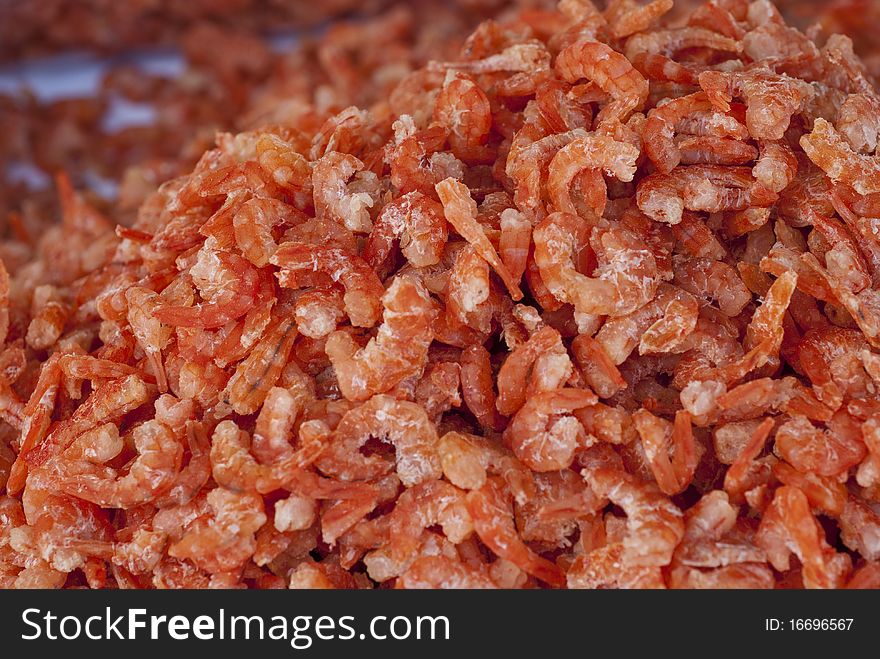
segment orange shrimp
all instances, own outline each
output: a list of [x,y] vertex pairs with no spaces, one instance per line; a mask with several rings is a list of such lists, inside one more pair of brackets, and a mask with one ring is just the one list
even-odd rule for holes
[[480,224],[476,221],[477,211],[477,206],[471,197],[469,189],[459,181],[451,178],[447,178],[436,185],[436,190],[443,205],[446,219],[465,240],[472,245],[480,255],[495,271],[501,278],[513,299],[518,300],[522,298],[522,292],[508,269],[499,257],[494,247],[486,236]]
[[190,307],[159,305],[152,314],[162,323],[174,326],[210,329],[219,327],[246,314],[255,304],[259,278],[256,270],[246,259],[231,253],[202,251],[199,263],[191,269],[191,273],[194,279],[199,280],[204,272],[205,279],[201,291],[205,301]]
[[346,182],[353,177],[357,180],[359,175],[362,179],[376,178],[371,172],[362,172],[364,166],[362,162],[352,155],[331,151],[324,155],[316,162],[312,173],[315,207],[318,219],[329,218],[341,224],[351,231],[359,233],[368,233],[372,227],[369,209],[374,205],[374,200],[368,192],[356,192],[351,190],[352,184]]
[[[60,466],[60,489],[69,494],[107,508],[131,508],[147,502],[164,493],[171,485],[181,466],[183,448],[179,440],[167,426],[156,421],[148,421],[134,428],[132,433],[134,446],[139,455],[122,476],[114,469],[82,461],[64,461]],[[117,433],[115,440],[119,441],[117,428],[109,424],[103,427]]]
[[448,233],[442,207],[430,197],[416,191],[407,194],[385,205],[375,223],[364,248],[363,257],[370,265],[377,269],[383,266],[390,255],[394,239],[399,239],[401,251],[410,263],[416,267],[425,267],[439,263],[447,238]]
[[[606,135],[595,133],[586,137],[575,139],[560,149],[550,162],[547,181],[548,193],[556,211],[577,214],[576,208],[571,198],[570,189],[575,178],[584,171],[599,170],[624,182],[632,181],[634,175],[639,151],[635,146],[617,141]],[[605,204],[603,199],[601,206],[593,209],[598,216],[602,214]]]
[[[408,487],[441,476],[441,468],[437,448],[438,437],[433,425],[421,406],[384,395],[377,395],[348,412],[343,416],[334,433],[333,439],[314,463],[321,472],[345,481],[369,480],[381,477],[393,469],[395,461],[397,473],[403,483]],[[393,461],[379,455],[365,455],[360,449],[372,437],[394,444],[396,455]]]
[[335,371],[341,392],[349,400],[362,401],[377,393],[386,392],[405,378],[420,371],[426,363],[428,348],[434,336],[434,309],[429,294],[422,284],[408,276],[397,276],[381,300],[384,306],[383,322],[376,335],[365,348],[360,348],[348,333],[336,331],[328,336],[325,349]]
[[364,260],[339,248],[293,242],[288,242],[281,245],[270,260],[274,265],[278,265],[283,270],[277,275],[282,286],[295,283],[289,277],[295,278],[298,273],[324,273],[334,281],[338,281],[345,287],[344,302],[345,309],[353,325],[361,327],[372,327],[377,321],[381,312],[381,300],[384,289],[375,272]]
[[[643,449],[660,490],[670,496],[680,493],[691,484],[698,461],[691,425],[690,415],[684,411],[677,411],[673,425],[643,409],[634,412],[632,416],[635,427],[641,438]],[[672,448],[672,458],[668,455]]]
[[614,101],[601,110],[597,118],[599,125],[607,125],[610,121],[625,122],[632,112],[642,107],[647,100],[649,88],[647,81],[632,65],[627,58],[603,43],[592,41],[580,41],[564,49],[556,58],[555,67],[562,78],[571,83],[584,79],[590,80],[612,97]]
[[849,144],[845,141],[831,123],[821,118],[817,118],[814,123],[812,132],[801,136],[800,144],[807,156],[834,181],[846,184],[856,190],[859,194],[866,195],[880,192],[880,162],[876,157],[861,155],[853,151]]
[[485,545],[498,556],[513,563],[526,572],[554,587],[561,587],[565,582],[564,574],[555,564],[536,554],[523,542],[516,530],[510,498],[503,483],[490,477],[481,489],[470,492],[467,497],[467,506],[473,520],[475,530]]
[[449,142],[454,154],[464,160],[480,159],[480,151],[488,136],[492,126],[492,116],[489,98],[472,77],[450,69],[435,102],[434,121],[447,128]]
[[556,471],[570,466],[577,448],[586,444],[587,440],[583,426],[574,416],[565,416],[577,410],[595,404],[599,399],[593,392],[577,389],[557,389],[533,394],[518,410],[505,431],[504,438],[519,459],[531,469],[538,472]]

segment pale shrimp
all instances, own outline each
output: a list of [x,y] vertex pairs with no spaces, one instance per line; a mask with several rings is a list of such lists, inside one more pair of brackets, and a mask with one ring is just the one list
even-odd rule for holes
[[316,287],[302,293],[297,297],[294,306],[297,330],[300,334],[311,338],[318,339],[328,336],[332,332],[343,322],[346,317],[344,298],[344,288],[335,285],[326,287]]
[[666,585],[660,568],[651,566],[626,565],[623,560],[626,549],[622,542],[614,541],[595,548],[575,558],[567,573],[567,584],[570,589],[665,589]]
[[372,227],[370,211],[375,202],[372,196],[367,192],[356,192],[351,190],[352,183],[346,183],[353,178],[355,182],[359,178],[367,182],[376,175],[369,172],[363,172],[364,164],[352,155],[331,151],[322,156],[315,164],[312,172],[315,207],[318,219],[328,218],[337,221],[351,231],[358,233],[368,233]]
[[[560,149],[550,162],[548,170],[547,190],[556,211],[578,214],[570,190],[575,179],[584,172],[601,171],[624,182],[632,181],[635,172],[639,149],[633,145],[619,142],[608,136],[600,133],[593,133],[586,137],[575,139]],[[603,212],[605,204],[603,199],[601,205],[593,209],[598,216]]]
[[434,121],[447,128],[449,142],[453,153],[459,158],[469,160],[481,157],[481,148],[485,143],[492,126],[492,115],[489,98],[472,77],[465,74],[450,70],[436,99],[434,113]]
[[491,283],[489,266],[472,246],[468,245],[457,252],[454,264],[450,271],[445,298],[447,314],[450,314],[456,323],[466,325],[483,334],[490,334],[493,311],[490,301]]
[[504,484],[492,478],[487,480],[481,489],[470,492],[467,497],[467,506],[472,518],[476,533],[487,547],[498,556],[511,562],[526,572],[552,586],[561,587],[565,582],[564,574],[558,566],[535,553],[523,542],[516,529],[510,497]]
[[[756,420],[757,425],[725,474],[724,483],[724,489],[730,496],[734,502],[742,502],[748,492],[754,488],[767,483],[770,474],[767,461],[759,461],[758,459],[774,426],[774,420],[768,417],[760,421]],[[748,426],[740,426],[744,429],[751,427],[755,424],[750,421]]]
[[643,135],[645,153],[662,173],[669,173],[680,163],[681,155],[674,139],[676,130],[688,117],[697,112],[704,112],[712,108],[707,96],[702,92],[677,98],[652,109],[648,112]]
[[694,297],[685,297],[671,299],[664,309],[663,316],[656,321],[645,330],[639,341],[639,353],[643,355],[673,352],[678,352],[682,350],[686,340],[696,328],[699,321],[699,301]]
[[451,178],[447,178],[436,185],[436,190],[443,205],[446,219],[452,226],[477,252],[493,269],[501,278],[513,299],[518,300],[522,298],[522,293],[517,283],[506,266],[499,257],[497,252],[477,220],[477,206],[471,196],[468,188],[461,182]]
[[543,220],[534,230],[535,260],[545,284],[559,301],[571,303],[579,313],[619,316],[625,315],[642,306],[653,297],[659,283],[656,262],[650,249],[634,234],[619,227],[593,229],[591,243],[598,259],[598,264],[593,277],[582,274],[574,267],[575,238],[583,221],[576,216],[563,213],[554,213]]
[[[318,469],[329,476],[345,481],[371,480],[383,476],[395,468],[402,482],[409,487],[438,477],[442,474],[437,448],[438,437],[434,426],[421,406],[384,395],[377,395],[345,414],[336,429],[332,440],[314,463]],[[360,448],[372,437],[394,445],[396,456],[391,460],[379,455],[365,455]]]
[[804,416],[794,416],[777,429],[775,444],[776,453],[801,472],[814,472],[821,476],[836,476],[859,464],[866,457],[867,451],[858,428],[851,429],[852,422],[832,423],[836,419],[846,418],[845,412],[839,412],[824,431],[817,428]]
[[652,484],[640,482],[637,478],[625,472],[608,468],[584,470],[583,475],[595,494],[602,498],[606,498],[624,510],[627,516],[626,535],[622,540],[623,548],[621,559],[625,566],[665,566],[671,562],[674,551],[683,537],[685,527],[681,511]]
[[434,200],[418,191],[408,193],[385,205],[375,223],[363,251],[363,258],[372,266],[377,269],[384,266],[391,253],[394,240],[399,240],[401,251],[411,265],[421,268],[439,263],[448,236],[448,232],[442,207]]
[[[31,318],[25,338],[26,344],[35,349],[47,349],[54,345],[61,336],[71,313],[70,305],[63,300],[55,286],[45,285],[34,289],[31,308]],[[0,289],[4,285],[0,283]],[[4,322],[0,319],[0,325]],[[0,311],[0,316],[4,312]]]
[[[394,510],[387,516],[388,534],[387,542],[379,549],[385,561],[400,564],[418,550],[418,546],[425,530],[434,525],[440,526],[447,539],[454,544],[459,544],[473,532],[473,525],[465,501],[465,492],[442,480],[430,480],[415,485],[407,489],[398,497]],[[364,558],[368,567],[373,567],[369,563],[376,563],[378,551]],[[389,565],[385,565],[383,570],[387,573]]]
[[658,289],[658,294],[650,301],[636,310],[626,315],[608,319],[596,335],[596,340],[604,350],[613,364],[618,365],[622,364],[639,344],[644,333],[659,320],[663,319],[667,309],[672,301],[677,299],[685,307],[691,307],[695,298],[689,293],[668,284],[662,284]]
[[661,30],[655,30],[634,35],[626,41],[625,55],[631,60],[641,53],[657,53],[667,57],[672,57],[679,51],[691,48],[703,48],[720,52],[739,53],[742,48],[738,41],[722,35],[715,31],[699,27],[688,26],[680,28]]
[[193,306],[187,307],[161,305],[153,311],[153,315],[164,324],[175,326],[208,329],[219,327],[246,314],[254,306],[259,282],[259,276],[253,265],[245,259],[232,253],[201,250],[198,262],[191,269],[190,273],[198,285],[204,301]]
[[718,71],[705,71],[699,75],[699,84],[717,110],[728,113],[732,98],[741,97],[746,103],[746,124],[752,136],[760,140],[781,140],[790,124],[791,117],[803,108],[814,95],[814,89],[806,82],[758,68],[745,71],[724,72]]
[[880,138],[880,99],[874,95],[862,93],[849,95],[840,107],[835,125],[840,134],[842,134],[849,143],[855,153],[862,154],[869,154],[875,152]]
[[693,295],[716,303],[724,314],[731,317],[737,316],[752,299],[752,295],[740,278],[736,270],[722,261],[703,258],[683,258],[674,258],[675,284]]
[[456,560],[440,555],[434,556],[422,556],[413,561],[400,576],[396,583],[396,587],[404,589],[494,589],[498,587],[492,579],[482,571],[474,567]]
[[673,8],[673,0],[652,0],[643,6],[633,0],[611,0],[604,14],[614,37],[620,39],[645,31]]
[[481,344],[475,344],[467,347],[462,353],[460,358],[461,370],[460,374],[462,397],[467,407],[476,418],[482,427],[498,431],[502,429],[504,420],[496,409],[496,396],[493,386],[493,376],[489,353]]
[[632,112],[642,107],[647,100],[649,89],[648,83],[625,56],[615,51],[605,44],[592,41],[581,41],[564,49],[556,58],[555,67],[562,78],[571,83],[584,79],[590,80],[612,97],[613,101],[600,111],[597,120],[600,126],[614,121],[625,122]]
[[397,276],[381,300],[384,306],[383,322],[376,335],[364,348],[360,348],[348,333],[336,331],[328,336],[325,349],[335,371],[341,392],[349,400],[363,401],[375,394],[387,391],[409,376],[421,371],[427,361],[428,349],[434,337],[434,308],[429,294],[422,284],[408,276]]
[[791,148],[785,142],[761,141],[760,146],[760,156],[753,168],[752,173],[756,181],[772,192],[780,193],[794,181],[798,171],[798,164],[797,159]]
[[500,52],[478,60],[455,62],[440,62],[432,61],[427,64],[429,70],[442,71],[451,69],[459,71],[463,71],[476,75],[490,73],[508,72],[512,73],[519,72],[530,73],[548,69],[550,64],[550,54],[544,44],[535,40],[510,45]]
[[273,235],[273,230],[286,224],[292,220],[299,220],[299,210],[275,199],[251,198],[239,206],[233,216],[232,222],[236,244],[246,258],[257,267],[266,266],[278,246]]
[[136,374],[103,381],[74,412],[68,419],[56,425],[43,441],[22,456],[32,468],[41,466],[50,458],[57,455],[69,446],[78,436],[110,420],[120,418],[150,400],[154,391]]
[[813,515],[807,497],[797,487],[784,486],[777,489],[772,502],[763,515],[755,540],[756,544],[765,550],[769,561],[776,570],[783,571],[790,569],[790,556],[793,552],[802,564],[802,574],[806,588],[830,588],[842,586],[851,570],[851,560],[848,555],[837,552],[826,543],[823,530]]
[[141,347],[146,354],[161,393],[168,391],[168,383],[162,358],[162,353],[171,338],[171,328],[164,326],[154,315],[156,310],[159,306],[158,294],[146,288],[135,286],[127,290],[125,294],[128,305],[127,318],[132,331]]
[[271,464],[290,457],[293,452],[291,441],[295,424],[299,421],[306,404],[315,395],[304,382],[298,386],[288,388],[274,387],[268,391],[255,423],[252,450],[258,461],[264,464]]
[[173,505],[183,505],[192,501],[211,477],[210,448],[210,440],[203,424],[198,422],[187,422],[185,429],[185,433],[190,454],[188,462],[181,468],[164,494],[156,500],[156,505],[160,506]]
[[178,541],[169,547],[168,556],[189,560],[199,567],[211,573],[224,572],[238,568],[253,555],[256,545],[255,534],[267,521],[262,497],[250,492],[236,493],[219,487],[208,492],[207,499],[211,513],[196,520]]
[[609,398],[627,387],[627,383],[616,366],[598,341],[586,334],[580,334],[572,341],[571,350],[575,363],[589,386],[602,398]]
[[532,224],[524,214],[514,209],[505,209],[500,215],[500,231],[498,252],[502,261],[510,273],[512,279],[519,285],[527,266],[532,234]]
[[517,504],[524,505],[535,493],[534,477],[531,471],[524,465],[507,449],[498,443],[487,438],[455,431],[450,431],[441,437],[437,446],[444,477],[456,486],[465,490],[476,490],[482,488],[489,476],[493,475],[501,477],[510,489]]
[[[345,309],[353,325],[360,327],[372,327],[377,321],[381,313],[381,300],[384,289],[374,270],[362,258],[338,248],[292,242],[288,242],[281,245],[269,261],[283,269],[278,275],[281,286],[291,283],[295,285],[295,279],[298,273],[322,273],[328,275],[333,281],[341,283],[345,287],[344,302]],[[288,276],[293,278],[294,282],[290,282]]]
[[139,454],[123,476],[115,469],[77,461],[60,465],[60,486],[62,491],[106,508],[131,508],[147,502],[164,493],[173,482],[181,466],[184,446],[168,427],[156,421],[148,421],[135,428],[132,432],[133,444]]
[[593,392],[579,389],[557,389],[533,394],[517,411],[504,433],[505,440],[511,447],[517,457],[532,470],[539,472],[556,471],[571,466],[576,449],[587,444],[587,438],[583,427],[577,419],[571,415],[574,411],[595,404],[599,399]]
[[[402,133],[396,140],[396,146],[389,153],[391,173],[391,181],[395,188],[402,193],[417,191],[427,195],[433,195],[436,184],[447,178],[460,179],[465,175],[465,165],[451,153],[443,150],[447,139],[447,130],[441,126],[433,126],[423,130],[409,133]],[[394,125],[397,129],[405,117],[402,117]]]
[[750,168],[746,167],[708,165],[691,165],[677,168],[669,174],[654,173],[639,181],[636,197],[639,209],[654,220],[672,225],[679,224],[685,210],[715,212],[741,210],[752,207],[771,206],[778,196],[753,179]]
[[698,461],[689,413],[685,411],[677,411],[673,425],[644,409],[633,412],[632,418],[636,429],[639,434],[645,454],[658,486],[663,493],[670,496],[680,493],[689,486],[694,476]]
[[837,131],[832,124],[819,117],[814,123],[812,132],[801,136],[800,144],[807,156],[835,182],[846,184],[863,196],[880,192],[880,160],[875,157],[856,153]]
[[498,397],[496,403],[497,410],[503,415],[508,416],[519,410],[527,400],[529,391],[545,391],[558,388],[567,380],[572,371],[572,366],[558,331],[547,325],[536,331],[526,342],[518,346],[508,355],[497,376]]

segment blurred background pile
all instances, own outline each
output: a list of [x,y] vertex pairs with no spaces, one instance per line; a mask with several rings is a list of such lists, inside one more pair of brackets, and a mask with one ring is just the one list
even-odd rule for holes
[[[399,85],[419,85],[411,73],[429,59],[450,59],[462,46],[462,37],[484,18],[506,12],[523,12],[539,24],[542,11],[555,4],[555,0],[421,0],[412,3],[387,0],[200,0],[0,0],[0,239],[12,237],[27,243],[57,216],[53,177],[62,171],[98,207],[123,224],[131,220],[144,197],[161,182],[187,170],[212,142],[217,131],[246,129],[262,123],[309,125],[355,104],[382,115],[384,99]],[[786,17],[820,41],[833,32],[847,32],[875,75],[880,72],[880,46],[871,28],[880,24],[880,0],[777,0]],[[677,0],[675,18],[696,0]]]

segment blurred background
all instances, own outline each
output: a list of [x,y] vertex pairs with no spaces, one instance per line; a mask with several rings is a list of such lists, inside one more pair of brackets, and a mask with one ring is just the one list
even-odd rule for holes
[[[142,200],[161,182],[188,170],[213,140],[217,131],[246,129],[263,123],[304,124],[355,105],[382,113],[394,89],[417,88],[419,79],[411,73],[428,60],[455,58],[469,32],[484,19],[520,12],[536,25],[556,0],[206,0],[0,0],[0,240],[13,232],[20,241],[56,216],[53,176],[64,171],[93,204],[124,224],[133,218]],[[880,51],[874,31],[880,26],[880,0],[778,0],[778,4],[789,21],[819,37],[838,31],[849,35],[875,75],[880,71]],[[669,22],[698,3],[694,0],[678,0]]]

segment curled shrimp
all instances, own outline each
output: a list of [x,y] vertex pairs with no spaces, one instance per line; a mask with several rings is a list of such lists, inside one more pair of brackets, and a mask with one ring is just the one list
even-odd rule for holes
[[[636,161],[639,155],[638,148],[630,144],[619,142],[608,136],[600,133],[592,133],[585,137],[576,139],[559,150],[550,162],[547,183],[548,193],[556,211],[577,214],[574,202],[572,202],[570,189],[575,178],[583,172],[600,170],[624,182],[632,181],[636,168]],[[603,212],[605,204],[603,199],[601,206],[593,209],[598,216]]]
[[547,325],[538,330],[524,343],[518,346],[508,355],[497,376],[498,395],[496,405],[501,414],[508,416],[519,410],[527,400],[529,390],[545,391],[558,388],[567,380],[571,373],[572,366],[558,331]]
[[[148,421],[134,428],[132,435],[138,456],[128,469],[126,475],[120,475],[115,469],[96,465],[91,462],[73,461],[63,464],[60,485],[62,491],[106,508],[131,508],[151,500],[164,493],[173,482],[181,466],[183,451],[182,443],[167,426],[157,421]],[[108,424],[103,429],[115,431],[115,426]],[[116,438],[118,445],[117,454],[121,447],[117,430]]]
[[535,260],[545,284],[554,296],[561,301],[571,303],[579,313],[619,316],[627,314],[648,302],[654,295],[659,284],[656,262],[652,252],[635,234],[619,227],[593,229],[591,242],[599,262],[593,277],[582,274],[574,267],[575,238],[583,221],[576,216],[563,213],[554,213],[543,220],[534,230]]
[[433,195],[436,184],[447,178],[459,179],[464,177],[465,165],[451,153],[442,150],[447,140],[447,130],[442,126],[433,126],[421,131],[415,131],[411,117],[403,116],[394,125],[397,135],[396,145],[390,153],[391,183],[402,193],[417,191],[427,195]]
[[692,165],[677,168],[669,174],[654,173],[639,181],[636,198],[639,209],[654,220],[672,225],[680,223],[685,210],[714,212],[742,210],[752,207],[771,206],[778,196],[753,179],[751,170],[747,167],[707,165]]
[[245,259],[232,253],[201,250],[198,263],[191,268],[191,274],[195,280],[203,282],[199,289],[206,300],[196,305],[188,307],[161,305],[153,311],[153,315],[164,324],[180,327],[190,327],[210,329],[219,327],[246,314],[255,304],[259,280],[259,276],[253,265]]
[[632,112],[643,106],[647,99],[649,90],[648,82],[632,65],[627,58],[603,43],[592,41],[580,41],[564,49],[556,58],[555,67],[562,78],[571,83],[584,79],[589,80],[611,96],[613,101],[601,110],[597,118],[599,125],[605,125],[613,120],[624,123]]
[[681,511],[652,484],[642,483],[630,474],[617,470],[604,467],[583,472],[583,476],[597,496],[608,499],[623,509],[627,515],[626,534],[623,540],[622,563],[629,566],[664,566],[670,563],[675,549],[683,537],[685,527]]
[[582,408],[595,404],[599,399],[593,392],[579,389],[558,389],[533,394],[516,413],[504,433],[504,437],[518,458],[531,469],[538,472],[556,471],[570,466],[577,448],[586,444],[587,439],[582,424],[571,413]]
[[467,506],[473,520],[474,528],[477,534],[486,546],[498,556],[513,563],[526,572],[552,586],[561,587],[565,582],[564,574],[555,564],[536,554],[523,542],[516,529],[510,497],[504,484],[493,478],[489,478],[483,487],[467,494]]
[[379,268],[384,264],[390,255],[394,240],[399,239],[402,253],[414,267],[426,267],[439,263],[447,238],[448,233],[442,207],[434,200],[418,191],[408,193],[384,206],[376,222],[364,248],[363,257],[372,267]]
[[626,43],[625,54],[631,60],[641,53],[656,53],[668,57],[672,57],[679,51],[691,48],[702,48],[722,52],[738,53],[742,48],[738,41],[722,35],[715,31],[699,27],[688,26],[681,28],[652,31],[634,35]]
[[344,289],[336,286],[317,287],[303,293],[297,297],[294,307],[297,329],[300,334],[312,338],[318,339],[328,336],[345,319],[346,315],[344,301]]
[[292,219],[297,219],[298,209],[273,199],[251,198],[239,206],[233,216],[232,222],[236,244],[246,258],[257,267],[265,267],[278,247],[273,235],[273,229],[282,226]]
[[[352,155],[331,151],[322,156],[315,164],[312,173],[315,207],[318,219],[328,218],[335,220],[353,232],[368,233],[372,227],[369,209],[373,206],[374,200],[368,192],[355,192],[350,190],[351,184],[346,182],[353,177],[357,177],[364,167],[363,163]],[[376,176],[367,171],[362,177]]]
[[[333,438],[314,463],[320,471],[330,476],[346,481],[370,480],[381,477],[393,469],[396,461],[397,474],[407,487],[439,477],[442,473],[437,448],[438,437],[434,426],[421,406],[384,395],[377,395],[345,414],[334,432]],[[372,437],[393,444],[396,455],[392,462],[379,455],[365,455],[360,449]]]
[[268,392],[278,380],[291,352],[296,335],[296,326],[286,309],[278,309],[269,327],[244,360],[239,362],[222,395],[222,400],[229,405],[239,414],[250,414],[256,411],[262,404]]
[[791,117],[803,108],[814,95],[814,90],[809,84],[798,79],[773,73],[765,69],[753,69],[746,71],[723,72],[719,71],[706,71],[700,74],[699,83],[716,109],[725,112],[729,111],[731,98],[742,97],[746,104],[746,124],[752,136],[761,140],[781,140],[790,124]]
[[851,570],[851,560],[848,555],[836,552],[826,542],[823,530],[813,515],[807,497],[796,487],[784,486],[777,489],[771,504],[764,513],[755,540],[756,544],[767,552],[768,559],[775,569],[782,571],[790,570],[790,554],[795,553],[801,562],[804,585],[808,588],[830,588],[842,585]]
[[652,0],[645,5],[641,5],[633,0],[612,0],[608,5],[604,15],[615,38],[621,39],[648,29],[653,24],[673,8],[673,0]]
[[446,219],[455,229],[495,271],[501,278],[513,299],[518,300],[522,298],[522,292],[510,272],[502,261],[477,220],[477,206],[471,197],[469,189],[461,182],[451,178],[447,178],[436,185],[436,190],[443,205]]
[[880,137],[880,120],[878,116],[880,112],[880,99],[873,95],[865,93],[849,95],[840,107],[835,125],[837,129],[849,143],[855,153],[868,154],[875,152]]
[[472,246],[468,245],[457,252],[453,267],[450,272],[446,292],[446,310],[457,323],[464,324],[484,334],[490,334],[493,309],[489,301],[491,289],[490,268]]
[[146,354],[154,374],[160,393],[167,391],[168,385],[164,364],[162,360],[162,351],[167,345],[171,337],[171,328],[165,326],[156,318],[154,314],[159,305],[158,294],[148,289],[141,287],[132,287],[127,290],[125,294],[128,305],[128,322],[138,342]]
[[[798,470],[804,472],[813,472],[821,476],[836,476],[859,464],[866,457],[867,451],[858,428],[851,429],[848,423],[829,423],[829,428],[823,431],[817,428],[804,416],[794,416],[776,431],[775,447],[777,454]],[[836,418],[845,417],[845,413],[839,412]]]
[[814,123],[812,132],[801,137],[800,144],[807,156],[834,181],[848,185],[864,196],[880,192],[880,161],[876,157],[858,154],[851,147],[841,136],[831,123],[821,118],[817,118]]
[[372,327],[379,318],[381,311],[381,300],[384,289],[375,272],[364,260],[339,248],[292,242],[288,242],[281,245],[271,259],[272,263],[282,268],[282,272],[278,274],[281,285],[286,285],[289,276],[296,277],[297,273],[324,273],[334,281],[340,282],[345,288],[343,299],[346,312],[353,325],[361,327]]
[[396,581],[396,587],[406,589],[494,589],[498,587],[492,579],[482,571],[474,567],[448,557],[440,555],[419,557],[409,565]]
[[791,148],[784,142],[763,141],[760,145],[760,156],[753,168],[752,173],[756,181],[772,192],[780,193],[794,181],[798,171],[797,159]]
[[434,336],[434,308],[429,294],[420,282],[405,276],[395,278],[382,299],[384,307],[383,322],[374,338],[363,348],[359,348],[349,334],[344,332],[333,332],[327,339],[325,350],[335,370],[340,389],[348,400],[365,400],[374,394],[388,391],[403,379],[420,371],[427,361],[427,353]]
[[434,112],[434,120],[447,129],[449,142],[455,156],[469,161],[475,155],[479,158],[480,150],[487,138],[492,126],[492,116],[489,98],[472,77],[449,69],[442,88],[437,96]]
[[632,416],[636,429],[640,436],[645,454],[660,490],[670,496],[680,493],[690,485],[698,462],[691,424],[690,415],[684,411],[677,411],[673,425],[643,409],[639,409]]
[[211,573],[225,572],[238,568],[253,555],[256,548],[255,533],[267,522],[262,497],[250,492],[234,492],[221,488],[213,488],[207,495],[207,502],[210,508],[210,513],[195,520],[180,539],[169,547],[168,553],[170,557],[189,560],[199,567]]
[[732,317],[738,315],[752,299],[752,295],[740,278],[736,270],[722,261],[705,258],[675,258],[675,284],[693,295],[714,301],[724,314]]

